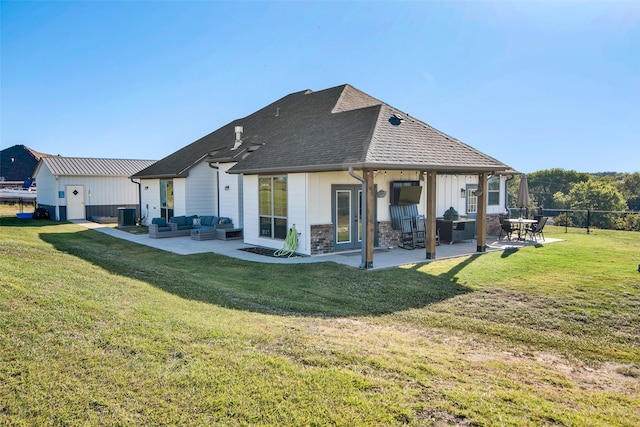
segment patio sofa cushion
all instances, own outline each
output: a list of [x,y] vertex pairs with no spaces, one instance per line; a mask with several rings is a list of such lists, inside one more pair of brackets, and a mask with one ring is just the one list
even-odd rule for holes
[[201,216],[195,215],[186,216],[182,215],[173,217],[168,222],[163,218],[153,218],[149,227],[149,233],[151,238],[187,236],[195,230],[208,231],[213,231],[217,228],[233,228],[233,224],[231,219],[227,217],[219,217],[212,215]]
[[164,218],[153,218],[149,227],[149,236],[152,238],[160,238],[173,237],[174,234],[173,229],[166,221]]
[[200,226],[193,227],[196,228],[209,227],[213,227],[218,224],[219,218],[220,217],[214,216],[200,216]]
[[193,220],[199,217],[197,215],[194,215],[190,216],[176,216],[171,218],[169,222],[177,225],[177,230],[189,230],[193,228]]
[[157,225],[157,231],[171,231],[171,227],[166,221],[164,218],[153,218],[152,220],[152,224]]

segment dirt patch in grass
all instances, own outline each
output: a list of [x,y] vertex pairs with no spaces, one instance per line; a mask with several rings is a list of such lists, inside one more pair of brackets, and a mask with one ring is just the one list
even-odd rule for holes
[[420,412],[416,414],[416,419],[423,421],[428,421],[431,425],[435,427],[454,426],[477,426],[479,425],[471,422],[465,418],[460,416],[456,416],[448,412],[444,411],[431,411],[429,412]]
[[535,360],[545,365],[551,366],[568,377],[572,383],[577,385],[581,388],[587,390],[611,392],[629,395],[640,393],[640,380],[632,375],[626,375],[627,372],[640,372],[639,367],[627,364],[615,363],[606,362],[596,367],[585,366],[577,363],[572,363],[556,355],[541,353],[536,355]]

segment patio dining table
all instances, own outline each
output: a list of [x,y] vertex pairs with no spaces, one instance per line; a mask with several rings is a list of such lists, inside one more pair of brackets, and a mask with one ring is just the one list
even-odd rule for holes
[[[510,218],[506,220],[511,224],[516,226],[518,234],[518,240],[525,240],[526,236],[525,230],[527,225],[534,224],[538,222],[537,220],[524,218]],[[523,236],[524,233],[524,238]]]

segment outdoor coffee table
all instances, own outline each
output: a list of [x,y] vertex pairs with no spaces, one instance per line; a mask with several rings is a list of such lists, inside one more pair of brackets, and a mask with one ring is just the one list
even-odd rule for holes
[[243,228],[216,228],[216,238],[222,240],[243,239]]
[[213,228],[209,229],[192,229],[190,235],[192,240],[196,240],[199,241],[216,239],[217,235],[216,232],[217,231]]

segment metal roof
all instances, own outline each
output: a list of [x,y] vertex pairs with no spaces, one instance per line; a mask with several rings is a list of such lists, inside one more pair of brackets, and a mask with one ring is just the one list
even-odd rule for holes
[[155,163],[154,160],[105,159],[97,158],[86,158],[54,156],[42,157],[38,169],[44,164],[54,176],[114,176],[129,177]]

